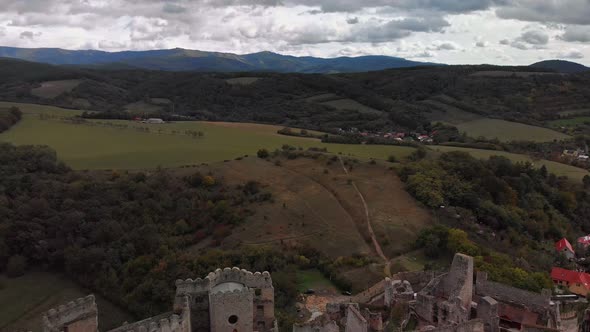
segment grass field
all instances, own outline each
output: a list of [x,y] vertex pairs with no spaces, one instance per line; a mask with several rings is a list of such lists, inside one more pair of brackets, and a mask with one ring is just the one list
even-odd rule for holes
[[57,97],[63,93],[68,92],[72,90],[79,85],[83,81],[79,80],[62,80],[60,81],[49,81],[41,83],[40,87],[32,89],[30,94],[40,97],[49,99]]
[[552,121],[549,122],[549,125],[553,127],[570,127],[586,123],[590,123],[590,116],[580,116],[582,117],[577,117],[565,119],[556,120]]
[[534,160],[527,156],[500,151],[484,150],[478,149],[444,146],[432,146],[431,149],[435,151],[443,152],[456,151],[461,151],[466,152],[477,158],[486,159],[492,156],[497,155],[506,157],[515,162],[523,162],[527,161],[532,163],[536,167],[546,166],[549,171],[559,176],[566,176],[573,180],[581,182],[583,177],[590,174],[589,172],[583,169],[568,165],[546,160]]
[[381,113],[381,111],[375,109],[361,104],[354,100],[350,99],[338,99],[336,100],[321,102],[321,104],[326,105],[342,110],[355,110],[360,112],[369,113]]
[[[138,124],[127,121],[96,121],[131,126],[126,129],[96,125],[77,125],[63,122],[58,119],[41,119],[39,114],[43,113],[55,116],[74,116],[81,111],[71,111],[49,106],[7,103],[0,103],[0,107],[19,106],[25,114],[23,120],[9,130],[0,135],[0,141],[9,142],[20,145],[27,144],[40,144],[49,145],[57,151],[59,158],[75,169],[140,169],[161,167],[175,167],[183,165],[204,163],[227,160],[248,154],[253,155],[261,148],[273,149],[280,148],[284,143],[303,148],[314,147],[324,147],[333,153],[340,153],[366,159],[370,158],[385,159],[392,154],[402,159],[415,149],[409,147],[361,145],[326,144],[316,139],[285,136],[276,133],[282,126],[235,123],[185,122],[160,125]],[[205,133],[204,138],[193,138],[182,134],[172,135],[173,130],[181,134],[187,130],[201,131]],[[133,127],[150,127],[149,133],[139,131]]]
[[[32,272],[18,278],[6,278],[0,275],[0,282],[3,286],[0,290],[0,331],[30,330],[41,331],[41,316],[43,312],[78,298],[86,296],[90,293],[63,277],[55,274],[38,272]],[[100,297],[96,298],[99,308],[99,326],[101,330],[107,330],[119,326],[125,321],[133,321],[133,317],[108,302]]]
[[297,282],[297,288],[299,292],[304,292],[309,289],[312,289],[316,291],[321,290],[333,290],[337,288],[332,284],[330,280],[326,279],[320,271],[316,270],[300,270],[296,272]]
[[466,132],[468,136],[475,137],[482,136],[488,138],[496,138],[501,141],[524,140],[542,142],[567,139],[572,137],[547,128],[533,126],[509,121],[494,119],[481,119],[462,123],[456,125],[460,132]]

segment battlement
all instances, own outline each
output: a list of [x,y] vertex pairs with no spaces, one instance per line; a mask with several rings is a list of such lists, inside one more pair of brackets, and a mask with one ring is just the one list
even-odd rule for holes
[[86,323],[97,327],[97,315],[98,313],[94,295],[90,295],[83,298],[77,299],[66,304],[50,310],[42,315],[43,330],[47,332],[62,331],[64,327],[79,322],[86,321]]
[[198,278],[196,279],[176,280],[177,293],[186,294],[190,294],[207,292],[212,288],[220,284],[228,282],[233,282],[240,283],[250,288],[256,288],[260,289],[269,288],[273,288],[272,284],[272,280],[269,272],[257,272],[253,273],[244,269],[241,269],[237,267],[230,268],[219,269],[210,273],[204,279]]
[[237,301],[245,298],[251,300],[254,295],[254,289],[244,288],[239,290],[223,291],[214,292],[209,294],[210,299],[212,302],[219,301]]
[[189,322],[190,318],[190,309],[188,305],[188,299],[180,315],[178,314],[167,313],[156,316],[140,321],[129,324],[126,324],[108,332],[184,332],[190,332],[190,326]]

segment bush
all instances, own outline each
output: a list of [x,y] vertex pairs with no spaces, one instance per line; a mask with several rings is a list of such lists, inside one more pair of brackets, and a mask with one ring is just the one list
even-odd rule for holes
[[6,273],[10,278],[22,276],[25,272],[27,267],[27,262],[25,257],[20,255],[15,255],[10,257],[7,264]]
[[398,161],[396,157],[394,155],[390,155],[392,156],[389,156],[387,160],[388,160],[388,162],[394,163]]
[[265,159],[269,157],[269,153],[268,150],[264,149],[259,149],[261,150],[258,150],[257,154],[258,158]]

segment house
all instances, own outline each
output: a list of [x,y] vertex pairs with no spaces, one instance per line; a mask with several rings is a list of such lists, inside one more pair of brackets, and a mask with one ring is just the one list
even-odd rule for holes
[[582,296],[586,297],[590,291],[590,274],[587,273],[568,270],[562,268],[554,267],[551,272],[551,277],[555,285],[561,288],[566,288],[572,293]]
[[150,118],[146,120],[145,123],[152,124],[161,124],[165,123],[164,120],[163,120],[159,118]]
[[586,249],[589,245],[590,247],[590,235],[586,235],[586,236],[581,237],[577,239],[577,243],[579,248],[581,248]]
[[555,247],[556,251],[563,253],[568,259],[573,259],[575,256],[575,252],[572,246],[569,241],[565,238],[562,238],[562,239],[558,241],[555,243]]

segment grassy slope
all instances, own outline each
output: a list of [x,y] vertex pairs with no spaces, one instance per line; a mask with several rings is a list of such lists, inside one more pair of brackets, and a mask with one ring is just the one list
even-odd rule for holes
[[497,138],[502,141],[521,140],[529,140],[541,142],[566,139],[570,138],[570,136],[545,128],[518,123],[495,119],[481,119],[462,123],[457,125],[460,132],[466,132],[469,136],[474,137],[483,136],[487,138]]
[[550,126],[555,127],[567,127],[574,126],[588,122],[590,122],[590,116],[582,116],[580,117],[576,117],[567,119],[563,119],[551,121],[549,123]]
[[[282,126],[224,123],[188,122],[160,125],[136,125],[151,128],[152,132],[148,133],[140,132],[135,129],[119,129],[110,127],[68,124],[55,119],[49,120],[41,120],[38,113],[45,113],[62,116],[79,114],[79,111],[70,111],[57,108],[37,105],[17,104],[25,113],[24,119],[10,130],[0,135],[0,140],[17,144],[46,144],[56,149],[59,157],[75,169],[136,169],[161,167],[171,167],[230,159],[247,154],[254,155],[259,148],[276,149],[285,144],[306,148],[311,147],[326,147],[330,152],[348,154],[361,158],[370,158],[385,159],[390,155],[404,158],[414,150],[408,147],[325,144],[315,139],[283,136],[276,133]],[[160,128],[167,134],[173,131],[198,130],[205,132],[205,138],[195,139],[184,135],[158,134]],[[116,121],[107,121],[113,123],[135,125],[131,122]],[[14,105],[14,103],[0,103],[0,107]]]
[[41,83],[40,87],[32,89],[31,94],[39,97],[48,99],[57,97],[63,93],[72,91],[75,88],[83,81],[81,80],[63,80],[59,81],[49,81]]
[[589,172],[583,169],[564,164],[559,163],[546,160],[534,160],[527,156],[500,151],[484,150],[476,149],[445,146],[431,146],[432,150],[441,152],[458,151],[463,151],[469,153],[477,158],[487,159],[491,156],[497,155],[506,157],[515,162],[523,162],[528,161],[532,163],[537,167],[546,166],[549,171],[560,176],[566,176],[573,180],[581,182],[583,177],[590,174]]
[[[41,331],[41,316],[43,312],[78,298],[86,296],[90,293],[61,276],[49,273],[32,272],[22,277],[16,278],[6,278],[0,275],[0,281],[4,287],[0,289],[0,330],[13,331],[19,329]],[[125,321],[134,321],[133,317],[114,306],[99,296],[97,300],[99,308],[99,326],[101,330],[107,330],[119,326]]]

